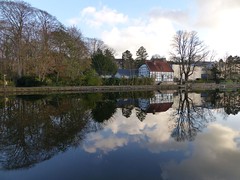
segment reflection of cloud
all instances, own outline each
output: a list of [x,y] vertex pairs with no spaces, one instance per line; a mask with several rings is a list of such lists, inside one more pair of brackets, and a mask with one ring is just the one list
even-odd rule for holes
[[[131,142],[138,142],[142,147],[147,149],[152,152],[156,153],[164,151],[180,149],[184,148],[186,145],[186,143],[174,143],[173,144],[174,140],[170,138],[169,123],[169,112],[160,113],[156,115],[149,114],[143,122],[140,121],[133,115],[129,118],[126,118],[121,115],[121,109],[118,109],[115,115],[115,119],[110,122],[106,122],[106,127],[105,125],[104,130],[93,133],[88,134],[83,145],[83,147],[86,151],[90,153],[94,153],[98,151],[101,151],[105,153],[115,150],[126,145]],[[136,113],[133,109],[133,114]]]
[[229,128],[222,126],[218,124],[214,124],[209,126],[209,131],[203,134],[199,134],[194,143],[195,145],[193,152],[189,158],[179,163],[173,161],[166,164],[162,165],[163,174],[166,179],[179,179],[180,174],[182,179],[239,179],[240,175],[239,167],[240,157],[240,151],[237,146],[236,139],[240,137],[239,132],[233,130]]
[[99,149],[105,153],[106,153],[120,147],[125,146],[123,145],[127,144],[127,139],[123,138],[121,138],[114,136],[108,137],[104,137],[97,133],[98,134],[92,134],[89,136],[88,137],[88,143],[86,144],[84,144],[83,148],[84,148],[86,152],[93,153],[94,153]]

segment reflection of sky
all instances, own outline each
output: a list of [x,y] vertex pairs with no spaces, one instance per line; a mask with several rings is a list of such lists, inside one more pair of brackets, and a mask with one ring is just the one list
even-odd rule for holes
[[179,175],[183,179],[239,179],[240,175],[239,167],[240,159],[240,151],[239,147],[240,141],[240,124],[239,120],[240,114],[226,117],[222,110],[217,111],[213,111],[213,115],[216,117],[216,121],[209,123],[207,128],[203,132],[198,134],[194,142],[176,142],[170,137],[172,124],[169,116],[172,109],[166,112],[157,114],[157,115],[148,114],[145,120],[142,122],[135,117],[134,112],[130,118],[121,117],[121,111],[118,109],[114,120],[108,122],[103,130],[93,133],[89,133],[83,146],[84,150],[90,153],[98,153],[103,154],[103,157],[112,152],[120,149],[124,149],[134,143],[139,144],[140,147],[160,156],[167,156],[166,152],[175,152],[176,157],[175,156],[169,157],[163,161],[159,162],[161,166],[159,170],[161,169],[162,179],[179,179]]
[[40,163],[30,169],[0,172],[0,180],[13,180],[17,179],[21,180],[36,179],[34,180],[49,179],[56,179],[60,180],[69,179],[171,179],[192,179],[196,180],[215,179],[239,179],[240,175],[239,167],[240,159],[240,114],[227,116],[223,109],[210,110],[215,118],[215,121],[208,123],[206,128],[198,134],[193,142],[176,142],[171,136],[174,125],[172,114],[173,108],[167,111],[155,114],[147,114],[146,119],[140,121],[136,116],[136,111],[134,110],[129,118],[122,116],[122,112],[120,108],[109,121],[104,122],[104,128],[98,131],[86,134],[86,138],[82,141],[80,146],[75,149],[69,149],[67,152],[58,154],[49,160]]
[[100,151],[106,153],[114,150],[121,147],[125,146],[130,143],[136,142],[153,152],[159,153],[158,152],[171,150],[182,149],[187,144],[181,143],[173,143],[174,140],[169,137],[171,132],[169,128],[171,124],[168,117],[169,111],[162,113],[156,115],[148,114],[146,118],[143,122],[139,121],[134,114],[136,112],[133,112],[131,118],[126,118],[121,115],[121,111],[119,108],[114,116],[115,118],[107,123],[102,131],[95,132],[88,134],[85,140],[86,143],[82,147],[88,152],[95,152]]

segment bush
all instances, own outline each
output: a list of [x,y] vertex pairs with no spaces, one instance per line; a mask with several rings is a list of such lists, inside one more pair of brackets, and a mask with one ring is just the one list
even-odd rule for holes
[[110,78],[106,79],[103,79],[103,85],[152,85],[154,84],[154,80],[151,78],[129,78],[131,79],[123,78]]
[[24,76],[22,77],[17,79],[16,82],[16,86],[19,87],[36,87],[45,85],[45,83],[41,81],[40,82],[37,78],[30,76]]

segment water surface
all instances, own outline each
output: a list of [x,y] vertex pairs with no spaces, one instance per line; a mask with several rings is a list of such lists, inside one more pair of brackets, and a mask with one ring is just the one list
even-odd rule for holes
[[143,92],[82,94],[15,96],[1,97],[0,106],[0,176],[0,180],[57,179],[178,179],[240,179],[240,173],[239,169],[240,157],[240,94],[236,92],[203,92],[199,93],[165,91],[161,92]]

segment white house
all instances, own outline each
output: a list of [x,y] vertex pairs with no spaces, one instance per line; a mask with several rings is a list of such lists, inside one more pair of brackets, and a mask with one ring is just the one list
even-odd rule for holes
[[[189,76],[189,80],[204,79],[208,78],[209,76],[209,72],[212,67],[213,67],[214,63],[212,62],[199,62],[195,67],[194,73]],[[174,78],[179,79],[180,79],[180,68],[179,64],[173,63],[172,66],[172,68],[174,72]]]
[[154,78],[156,83],[165,82],[173,82],[174,74],[174,72],[171,66],[167,62],[166,60],[152,60],[150,61],[146,61],[141,67],[140,65],[139,71],[138,73],[139,77],[149,77]]

